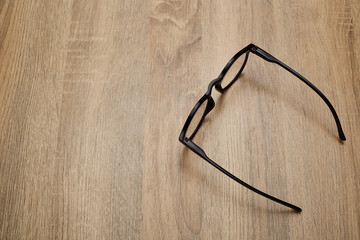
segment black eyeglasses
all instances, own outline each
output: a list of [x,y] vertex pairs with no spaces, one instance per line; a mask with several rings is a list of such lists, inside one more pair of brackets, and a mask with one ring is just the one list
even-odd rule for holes
[[224,93],[240,76],[247,62],[248,58],[250,52],[260,57],[269,62],[276,63],[297,77],[318,94],[325,102],[331,111],[337,126],[339,137],[342,141],[346,140],[343,130],[336,112],[334,108],[330,102],[320,90],[298,73],[265,51],[253,44],[249,44],[249,45],[234,55],[226,65],[219,76],[219,77],[210,82],[207,91],[196,104],[190,113],[179,136],[179,141],[216,168],[223,173],[237,182],[249,189],[261,195],[278,203],[293,209],[298,212],[302,212],[302,209],[294,205],[274,197],[251,186],[230,173],[208,157],[203,150],[191,140],[195,136],[207,114],[214,108],[215,103],[211,95],[213,87],[221,93]]

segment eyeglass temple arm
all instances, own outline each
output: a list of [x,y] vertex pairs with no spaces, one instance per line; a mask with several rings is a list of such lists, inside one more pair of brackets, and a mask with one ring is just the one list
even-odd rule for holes
[[316,87],[309,81],[301,75],[291,68],[265,51],[258,47],[254,45],[253,44],[250,50],[250,51],[255,54],[259,56],[267,61],[272,62],[277,64],[291,73],[298,78],[307,85],[319,95],[325,102],[331,111],[336,123],[338,131],[339,137],[342,141],[346,140],[340,121],[336,112],[334,108],[330,102],[320,90]]
[[274,197],[259,190],[246,183],[235,176],[209,158],[202,149],[190,140],[186,138],[185,138],[183,143],[187,145],[191,150],[213,166],[220,171],[240,184],[256,193],[260,195],[276,202],[292,209],[298,212],[301,212],[302,210],[301,208],[289,203]]

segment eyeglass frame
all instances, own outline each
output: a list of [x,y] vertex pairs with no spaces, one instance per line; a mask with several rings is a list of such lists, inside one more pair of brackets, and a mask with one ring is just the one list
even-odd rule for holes
[[[346,139],[338,116],[334,108],[330,102],[320,90],[304,77],[288,66],[264,50],[251,43],[250,44],[235,54],[226,65],[217,78],[211,81],[206,92],[195,105],[188,117],[180,133],[179,140],[182,143],[195,153],[217,169],[238,183],[260,195],[276,202],[292,209],[298,212],[302,212],[301,208],[292,204],[279,199],[264,192],[263,192],[241,180],[209,158],[201,148],[192,141],[193,138],[198,131],[204,119],[215,106],[215,102],[211,96],[213,87],[222,94],[233,85],[232,84],[238,80],[247,62],[249,54],[252,53],[260,57],[269,62],[277,64],[298,78],[318,94],[326,104],[330,110],[335,120],[337,127],[340,140],[345,141]],[[233,63],[244,54],[246,54],[244,61],[239,71],[231,82],[227,86],[223,87],[221,86],[221,82]],[[208,99],[205,110],[197,126],[188,139],[186,136],[186,132],[193,118],[200,107]]]

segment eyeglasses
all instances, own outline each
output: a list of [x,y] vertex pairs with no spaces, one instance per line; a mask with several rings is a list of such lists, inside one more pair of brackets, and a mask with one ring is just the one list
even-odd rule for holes
[[299,212],[303,210],[299,207],[279,199],[255,188],[241,180],[209,158],[201,148],[192,141],[193,138],[198,131],[204,119],[214,107],[215,103],[211,95],[213,87],[221,93],[223,93],[237,80],[238,80],[248,60],[249,53],[252,53],[260,57],[269,62],[275,63],[288,71],[297,77],[319,95],[327,105],[331,112],[335,120],[337,126],[339,137],[342,141],[346,140],[342,127],[337,114],[333,106],[323,93],[310,82],[298,73],[265,51],[251,43],[234,55],[226,65],[220,74],[219,77],[210,82],[207,92],[204,94],[196,104],[190,113],[179,136],[179,141],[189,148],[198,155],[217,169],[240,184],[256,193],[276,202]]

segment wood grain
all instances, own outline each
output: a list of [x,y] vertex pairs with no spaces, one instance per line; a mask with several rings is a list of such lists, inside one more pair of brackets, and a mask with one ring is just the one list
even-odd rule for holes
[[[360,25],[360,5],[357,0],[277,1],[162,1],[67,0],[58,2],[41,0],[31,1],[1,0],[0,8],[0,239],[359,239],[360,233]],[[251,54],[241,79],[224,95],[214,94],[216,106],[206,119],[194,141],[205,150],[208,156],[243,180],[268,193],[302,207],[303,212],[298,214],[251,192],[220,173],[178,142],[178,135],[191,109],[231,57],[252,41],[302,74],[324,92],[337,110],[347,138],[343,144],[338,140],[335,122],[323,101],[300,81],[282,69]]]

